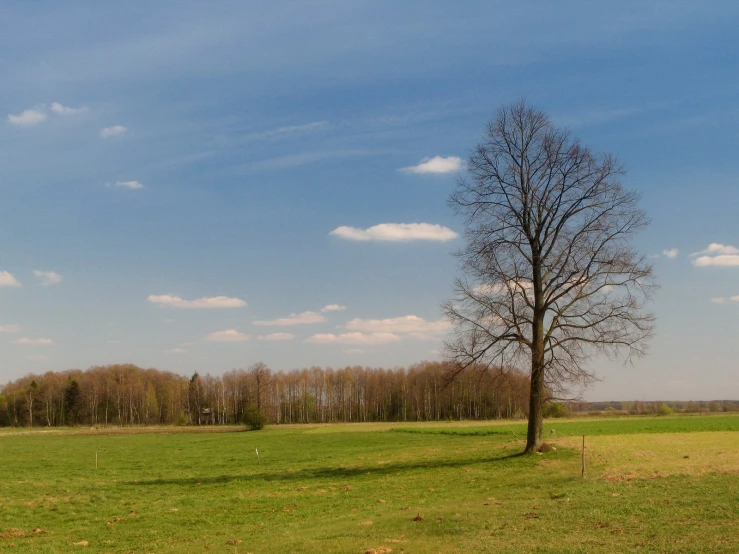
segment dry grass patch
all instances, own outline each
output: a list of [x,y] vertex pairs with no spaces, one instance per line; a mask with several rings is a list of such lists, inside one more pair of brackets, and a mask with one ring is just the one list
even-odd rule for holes
[[[589,476],[602,478],[609,481],[619,481],[668,477],[674,475],[700,476],[712,473],[739,473],[739,433],[732,431],[715,432],[626,435],[609,435],[586,437],[586,471]],[[582,437],[569,437],[564,439],[559,439],[556,444],[581,451]]]

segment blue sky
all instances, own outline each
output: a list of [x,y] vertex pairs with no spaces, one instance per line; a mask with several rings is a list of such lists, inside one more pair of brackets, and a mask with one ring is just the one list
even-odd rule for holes
[[739,156],[738,4],[734,2],[567,2],[563,3],[457,2],[38,2],[4,2],[0,13],[0,382],[31,373],[126,361],[188,374],[196,370],[216,374],[261,360],[275,369],[356,364],[392,367],[437,358],[447,329],[439,305],[451,296],[463,226],[445,204],[466,158],[499,105],[523,96],[596,150],[614,152],[628,169],[624,184],[640,191],[653,224],[638,239],[636,247],[653,258],[660,290],[653,304],[659,325],[650,356],[631,366],[600,360],[594,366],[603,379],[584,395],[590,399],[688,399],[739,398]]

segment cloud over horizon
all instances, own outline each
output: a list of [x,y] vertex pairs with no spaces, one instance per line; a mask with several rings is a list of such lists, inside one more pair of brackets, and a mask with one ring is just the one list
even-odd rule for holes
[[295,335],[291,333],[281,333],[273,333],[265,335],[261,335],[257,337],[257,341],[283,341],[295,339]]
[[383,223],[364,229],[347,226],[340,226],[329,233],[343,239],[358,241],[377,241],[404,242],[421,240],[445,242],[457,238],[458,234],[447,227],[438,224],[420,223]]
[[326,313],[324,312],[341,311],[346,310],[346,306],[342,305],[334,304],[330,304],[325,306],[321,309],[321,312]]
[[286,317],[280,318],[273,320],[258,320],[253,322],[254,325],[263,326],[287,326],[307,324],[321,323],[327,321],[324,315],[311,311],[306,311],[301,313],[293,313]]
[[350,321],[344,326],[347,330],[356,331],[373,334],[382,333],[388,333],[396,335],[402,335],[421,340],[434,340],[439,338],[452,328],[452,324],[447,320],[442,318],[436,321],[427,321],[420,317],[413,315],[405,315],[407,316],[383,319],[374,319],[366,320],[357,318]]
[[350,333],[335,334],[331,333],[315,334],[304,341],[308,343],[323,344],[360,345],[387,344],[401,341],[401,337],[391,333],[372,333],[352,332]]
[[146,298],[148,302],[159,305],[161,307],[170,307],[184,309],[200,309],[223,308],[239,308],[244,307],[248,304],[243,300],[239,298],[222,296],[210,297],[204,297],[192,300],[186,300],[178,296],[170,295],[151,295]]
[[49,345],[54,344],[54,340],[47,338],[33,338],[24,337],[11,341],[15,344],[22,345]]
[[234,329],[224,330],[225,331],[212,332],[205,337],[205,340],[213,342],[241,342],[249,340],[250,336]]

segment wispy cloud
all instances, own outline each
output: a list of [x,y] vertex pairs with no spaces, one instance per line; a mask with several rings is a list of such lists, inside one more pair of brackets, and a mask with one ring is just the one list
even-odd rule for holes
[[364,354],[366,351],[364,349],[356,348],[351,348],[342,350],[343,354],[353,355],[357,355]]
[[463,162],[461,158],[454,156],[447,157],[435,156],[431,158],[424,158],[418,165],[401,168],[400,171],[405,173],[422,174],[439,174],[450,173],[458,171],[463,168]]
[[328,121],[317,121],[306,124],[291,126],[286,126],[261,132],[253,133],[247,136],[246,139],[257,140],[264,140],[275,141],[287,139],[328,129]]
[[33,338],[24,337],[11,341],[15,344],[22,345],[49,345],[54,344],[54,340],[47,338]]
[[103,138],[108,138],[116,136],[123,134],[128,130],[126,126],[120,125],[113,125],[115,126],[105,127],[100,130],[100,136]]
[[324,312],[341,311],[346,310],[346,306],[335,304],[331,304],[324,306],[321,310],[321,312],[326,313]]
[[251,163],[243,167],[244,170],[263,171],[284,169],[322,162],[328,160],[364,157],[377,154],[377,151],[365,149],[340,149],[338,150],[332,150],[312,151],[275,157]]
[[222,331],[216,332],[208,334],[205,338],[205,340],[213,342],[241,342],[249,340],[249,335],[245,334],[234,329],[230,329]]
[[667,249],[662,251],[662,254],[669,259],[675,259],[679,255],[679,251],[676,247],[671,249]]
[[256,340],[263,341],[285,341],[294,339],[295,335],[288,333],[271,333],[273,334],[261,335]]
[[36,108],[28,109],[18,114],[9,114],[7,117],[9,123],[15,126],[22,127],[29,127],[37,125],[45,121],[48,116],[42,107],[38,107]]
[[0,286],[9,286],[18,287],[21,285],[14,276],[10,272],[6,271],[0,271]]
[[405,315],[407,316],[383,319],[372,319],[368,320],[358,319],[354,319],[348,322],[345,326],[346,330],[375,334],[390,334],[406,336],[420,340],[431,340],[438,339],[451,329],[452,325],[447,319],[440,319],[436,321],[427,321],[420,317],[413,315]]
[[83,106],[83,107],[74,108],[65,106],[57,102],[53,102],[51,105],[51,111],[58,115],[65,115],[63,116],[73,115],[87,111],[87,108]]
[[721,266],[725,267],[734,266],[739,266],[739,248],[729,245],[725,245],[718,243],[711,243],[706,249],[690,255],[696,258],[691,262],[695,266],[701,267],[712,266]]
[[19,331],[20,327],[16,324],[7,324],[5,325],[0,325],[0,333],[15,333]]
[[131,189],[142,189],[146,187],[140,182],[135,180],[130,180],[128,181],[117,181],[114,183],[107,183],[106,186],[110,188],[111,187],[115,187]]
[[187,350],[182,348],[175,348],[171,349],[163,350],[163,353],[168,354],[182,354],[187,353]]
[[589,108],[567,115],[554,116],[552,119],[557,125],[576,127],[601,124],[619,120],[635,116],[645,111],[639,108]]
[[347,226],[340,226],[333,230],[330,234],[344,239],[358,241],[381,241],[402,242],[422,240],[445,242],[457,238],[458,234],[447,227],[438,224],[420,223],[383,223],[364,229]]
[[373,333],[351,332],[352,333],[332,334],[334,333],[320,334],[316,334],[308,338],[305,342],[319,344],[361,345],[387,344],[401,341],[401,337],[391,333]]
[[248,304],[243,300],[238,298],[222,296],[210,297],[204,297],[192,300],[186,300],[178,296],[168,295],[151,295],[146,298],[148,302],[164,307],[169,307],[185,309],[231,308],[242,308]]
[[60,283],[63,279],[61,275],[53,271],[33,270],[33,275],[40,279],[40,285],[44,286],[48,286]]
[[293,313],[286,317],[280,318],[273,320],[261,320],[252,322],[256,325],[261,326],[291,326],[295,325],[320,323],[326,321],[325,317],[318,313],[311,311],[307,311],[300,313]]

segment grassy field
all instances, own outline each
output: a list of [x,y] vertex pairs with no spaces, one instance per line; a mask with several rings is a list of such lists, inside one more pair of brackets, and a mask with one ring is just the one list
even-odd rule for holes
[[[739,416],[735,415],[692,417],[550,420],[545,431],[554,451],[528,457],[519,456],[525,427],[518,423],[369,424],[277,427],[261,431],[183,432],[179,429],[128,430],[0,431],[0,551],[19,552],[335,552],[339,553],[514,552],[739,552]],[[580,478],[581,434],[586,434],[587,478]]]

